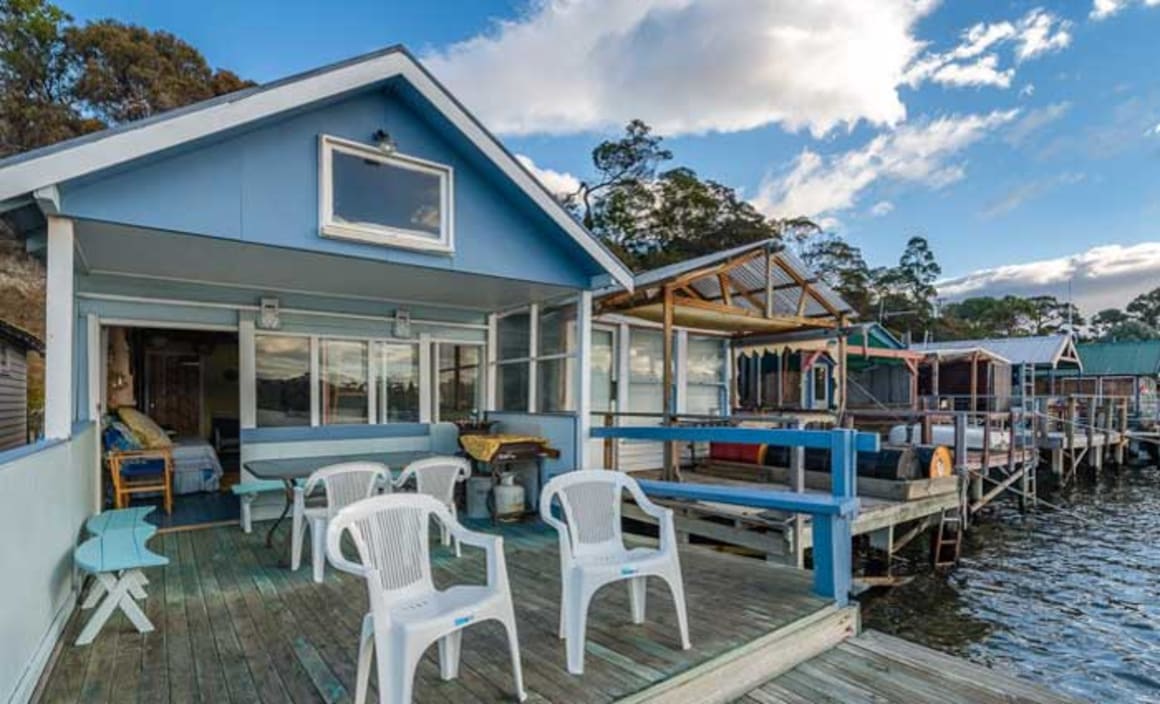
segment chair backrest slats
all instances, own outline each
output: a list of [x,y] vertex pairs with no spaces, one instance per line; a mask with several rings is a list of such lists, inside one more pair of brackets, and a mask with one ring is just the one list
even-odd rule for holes
[[389,487],[389,469],[384,465],[372,462],[346,462],[321,468],[312,473],[307,482],[307,492],[321,482],[325,490],[328,517],[332,517],[345,507],[376,494],[382,486]]
[[407,466],[405,473],[414,473],[417,492],[433,497],[445,505],[450,505],[454,498],[455,487],[458,482],[465,480],[470,476],[470,462],[463,458],[447,456],[439,456],[416,461]]
[[632,480],[620,472],[605,470],[579,470],[554,478],[545,489],[543,501],[558,499],[568,527],[568,535],[573,550],[576,554],[595,553],[624,547],[621,524],[621,503],[626,481]]

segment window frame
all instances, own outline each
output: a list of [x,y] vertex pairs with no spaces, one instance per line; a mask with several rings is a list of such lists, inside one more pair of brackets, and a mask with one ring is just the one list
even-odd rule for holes
[[[495,332],[496,336],[494,343],[495,355],[488,358],[489,379],[497,380],[489,386],[495,391],[488,406],[494,411],[532,414],[545,413],[578,413],[577,408],[546,411],[539,408],[539,394],[541,382],[539,378],[539,363],[544,361],[565,360],[575,360],[574,365],[579,363],[578,339],[573,339],[571,351],[565,345],[565,351],[540,355],[540,323],[541,313],[546,310],[563,309],[578,305],[576,297],[569,297],[564,299],[532,304],[504,311],[494,315]],[[503,359],[498,357],[500,347],[499,336],[500,319],[524,313],[528,314],[529,342],[527,355]],[[528,375],[528,398],[524,409],[500,409],[502,392],[498,371],[502,366],[525,365]],[[575,406],[578,401],[574,381],[569,374],[565,384],[565,397]]]
[[[324,134],[319,138],[319,233],[324,237],[449,255],[454,253],[454,214],[453,209],[454,169],[450,166],[395,152],[386,152],[373,146]],[[351,155],[390,166],[438,177],[440,181],[440,230],[438,240],[422,231],[384,225],[358,225],[334,222],[333,171],[333,156],[335,152]]]

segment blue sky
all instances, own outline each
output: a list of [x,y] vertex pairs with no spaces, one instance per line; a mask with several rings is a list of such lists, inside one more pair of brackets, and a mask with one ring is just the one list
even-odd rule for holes
[[666,134],[677,161],[738,189],[770,215],[811,215],[862,247],[872,265],[892,263],[911,234],[927,236],[944,268],[946,296],[1001,292],[1072,294],[1085,309],[1124,304],[1135,293],[1160,284],[1160,56],[1160,0],[1062,0],[990,2],[915,0],[774,0],[760,5],[749,0],[602,0],[543,3],[511,0],[351,1],[339,3],[203,0],[198,3],[150,3],[125,0],[64,0],[59,3],[79,20],[110,17],[176,33],[202,50],[212,63],[261,82],[399,42],[411,47],[515,152],[532,160],[550,186],[587,175],[589,149],[638,115]]

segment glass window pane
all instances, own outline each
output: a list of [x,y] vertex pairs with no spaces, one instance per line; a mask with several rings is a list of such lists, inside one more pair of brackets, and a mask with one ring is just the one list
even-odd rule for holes
[[338,340],[322,340],[320,346],[320,367],[321,425],[368,423],[368,389],[367,342]]
[[512,314],[499,318],[497,325],[498,349],[498,359],[503,360],[530,357],[530,314],[526,312]]
[[632,329],[629,336],[629,362],[628,411],[633,412],[661,413],[663,409],[663,333],[659,331]]
[[611,411],[613,400],[613,383],[614,335],[613,331],[597,328],[592,330],[591,379],[591,406],[594,411]]
[[686,398],[686,409],[688,413],[700,415],[717,415],[722,414],[722,386],[715,384],[688,384]]
[[567,353],[575,350],[575,318],[576,308],[574,304],[565,306],[541,309],[539,317],[538,330],[539,356],[544,356]]
[[537,383],[538,387],[537,412],[562,412],[575,410],[571,392],[571,382],[574,366],[574,358],[560,358],[537,361]]
[[465,420],[476,416],[480,408],[482,347],[471,345],[459,345],[440,343],[438,347],[439,421]]
[[255,338],[256,398],[256,423],[258,427],[307,426],[311,424],[310,401],[310,343],[309,338],[260,335]]
[[418,347],[410,344],[383,344],[381,347],[378,404],[378,423],[419,422],[419,388],[420,388]]
[[725,361],[724,356],[724,345],[720,339],[708,338],[702,338],[690,336],[688,340],[687,358],[687,379],[690,384],[715,383],[721,383],[724,378]]
[[813,369],[814,391],[814,400],[818,403],[825,403],[828,399],[828,393],[829,389],[827,369],[824,365],[818,365]]
[[332,152],[332,181],[333,223],[359,226],[382,227],[406,230],[438,240],[442,230],[441,175],[407,168],[336,150]]
[[528,411],[529,375],[529,365],[525,361],[516,363],[500,364],[496,366],[497,402],[497,410],[510,411]]

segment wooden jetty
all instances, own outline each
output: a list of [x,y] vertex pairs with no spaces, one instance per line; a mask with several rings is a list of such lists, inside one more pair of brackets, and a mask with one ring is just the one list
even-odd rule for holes
[[1028,704],[1062,704],[1079,701],[992,668],[982,667],[876,631],[866,631],[803,663],[752,691],[737,701],[743,704],[792,704],[830,702],[849,704],[888,702],[899,704],[925,704],[936,701],[948,704],[977,704],[981,702],[1022,702]]

